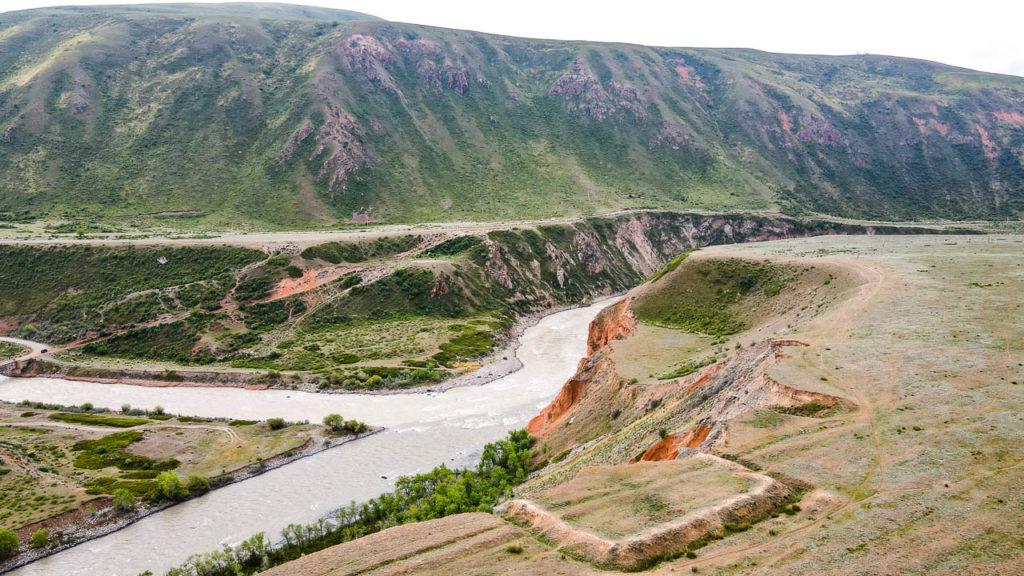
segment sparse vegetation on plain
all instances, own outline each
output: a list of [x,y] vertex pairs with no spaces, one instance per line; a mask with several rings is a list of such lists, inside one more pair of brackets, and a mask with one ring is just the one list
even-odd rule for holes
[[21,356],[29,352],[28,348],[19,344],[5,341],[0,341],[0,361]]
[[109,416],[101,414],[81,413],[68,413],[61,412],[49,415],[49,419],[57,421],[71,423],[95,426],[100,426],[120,428],[129,428],[138,426],[150,422],[150,420],[142,418],[130,418]]
[[[228,423],[204,419],[166,415],[167,420],[116,416],[90,405],[71,407],[40,403],[25,403],[34,409],[26,413],[25,405],[0,404],[0,450],[18,464],[0,473],[0,529],[15,529],[86,506],[86,502],[103,495],[112,496],[111,508],[122,513],[133,511],[138,504],[162,500],[158,478],[163,472],[174,471],[188,495],[198,495],[219,483],[224,472],[239,469],[299,447],[306,442],[305,434],[316,427],[305,424],[296,424],[275,431],[267,424],[232,428],[236,436],[230,436],[222,430]],[[113,432],[97,422],[106,420],[134,421],[132,428]],[[129,408],[129,414],[146,412]]]

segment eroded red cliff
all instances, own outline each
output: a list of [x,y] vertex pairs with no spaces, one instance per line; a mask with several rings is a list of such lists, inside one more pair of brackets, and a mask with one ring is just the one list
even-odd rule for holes
[[610,306],[601,311],[590,324],[589,328],[587,354],[588,357],[606,346],[613,340],[621,339],[629,335],[635,327],[637,320],[629,305],[630,300],[626,298],[617,303]]
[[602,310],[589,326],[587,356],[581,360],[577,373],[563,387],[554,400],[529,422],[526,429],[531,435],[543,439],[548,437],[570,419],[570,414],[578,404],[586,389],[595,383],[608,384],[616,384],[620,380],[611,361],[607,356],[607,346],[613,340],[623,338],[631,333],[636,324],[636,319],[629,307],[629,300],[625,299]]

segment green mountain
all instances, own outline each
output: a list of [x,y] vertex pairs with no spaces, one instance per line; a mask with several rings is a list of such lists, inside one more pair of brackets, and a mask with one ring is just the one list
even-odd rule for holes
[[523,39],[382,21],[359,13],[276,4],[172,5],[36,9],[0,14],[0,219],[58,218],[81,223],[121,223],[170,215],[188,216],[180,225],[286,227],[330,225],[347,219],[388,221],[489,220],[587,214],[632,207],[775,210],[880,219],[1019,217],[1024,209],[1024,78],[981,73],[924,61],[882,56],[792,56],[737,49],[692,49]]

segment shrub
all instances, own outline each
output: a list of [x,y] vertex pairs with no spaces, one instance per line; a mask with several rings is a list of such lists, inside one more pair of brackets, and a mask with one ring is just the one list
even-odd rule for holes
[[126,490],[133,496],[138,498],[153,499],[158,499],[157,492],[157,485],[155,480],[128,480],[122,479],[131,475],[126,475],[121,478],[106,476],[87,481],[84,485],[87,494],[112,494],[120,490]]
[[30,538],[30,546],[33,548],[44,548],[49,542],[49,533],[47,529],[43,528],[33,532]]
[[482,238],[472,235],[467,235],[449,239],[423,252],[424,256],[453,256],[474,248],[483,243]]
[[271,430],[279,430],[284,428],[288,425],[283,418],[271,418],[266,421],[268,425]]
[[121,488],[114,491],[113,498],[113,505],[116,510],[124,512],[128,512],[134,510],[136,503],[136,499],[129,490]]
[[354,420],[347,420],[345,423],[345,431],[349,433],[355,434],[359,434],[364,432],[368,430],[368,426],[364,423],[353,419]]
[[13,530],[5,529],[0,531],[0,560],[9,558],[15,555],[20,545],[20,542],[16,534]]
[[122,470],[169,470],[177,467],[180,463],[173,458],[161,461],[155,461],[146,456],[128,452],[124,449],[129,445],[142,439],[141,433],[134,431],[125,431],[108,435],[97,439],[81,440],[72,445],[72,450],[79,453],[76,457],[74,463],[76,468],[97,470],[109,467],[115,466]]
[[179,476],[173,472],[167,471],[162,473],[156,478],[157,486],[157,493],[159,497],[169,500],[183,500],[188,494],[186,488],[182,485]]
[[511,545],[506,548],[506,552],[512,554],[520,554],[524,551],[523,550],[522,546],[518,545]]
[[680,378],[689,375],[714,362],[715,358],[711,358],[687,362],[667,373],[657,376],[658,380],[666,380]]
[[364,261],[370,258],[386,256],[406,251],[411,249],[421,242],[421,237],[412,235],[407,235],[396,237],[383,237],[371,241],[344,243],[338,242],[331,242],[306,248],[301,254],[303,258],[309,260],[319,258],[334,264],[345,262],[355,263]]
[[362,279],[360,275],[356,274],[349,274],[342,279],[338,284],[338,290],[344,290],[353,287],[361,283]]
[[49,419],[57,421],[69,423],[122,428],[133,427],[150,422],[149,420],[140,418],[127,418],[113,417],[96,414],[85,414],[60,412],[49,415]]
[[200,333],[197,327],[202,327],[205,321],[202,314],[198,316],[172,322],[138,328],[116,335],[104,341],[90,343],[82,348],[84,352],[95,355],[172,361],[188,363],[194,360],[193,355],[194,348],[200,337]]
[[739,522],[737,523],[724,523],[723,526],[727,532],[744,532],[750,529],[750,524],[745,522]]
[[[308,309],[302,300],[292,298],[251,305],[246,308],[245,326],[251,330],[260,330],[269,329],[286,323],[292,318],[299,316]],[[253,334],[253,340],[259,340]]]
[[242,302],[258,300],[268,295],[272,284],[271,279],[266,277],[258,277],[246,280],[238,284],[235,289],[234,296],[235,300]]
[[431,357],[441,364],[449,367],[457,361],[481,357],[489,353],[494,347],[496,343],[492,332],[470,328],[463,331],[447,342],[440,344],[441,351]]
[[199,495],[208,492],[210,489],[210,482],[206,477],[197,475],[188,476],[187,485],[188,492],[193,495]]

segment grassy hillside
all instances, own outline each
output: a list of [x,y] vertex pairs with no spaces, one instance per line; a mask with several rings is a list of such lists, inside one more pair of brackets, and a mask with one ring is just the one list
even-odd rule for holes
[[271,4],[253,5],[176,5],[43,9],[0,14],[0,216],[3,220],[64,219],[73,227],[146,225],[158,221],[180,227],[251,226],[270,228],[329,225],[351,218],[389,221],[538,218],[636,207],[782,210],[877,218],[962,217],[1018,217],[1024,204],[1024,79],[968,71],[934,63],[881,56],[788,56],[745,50],[654,48],[630,45],[529,40],[387,22],[357,13]]
[[[142,369],[277,373],[322,388],[402,387],[433,383],[473,367],[505,340],[515,320],[533,312],[626,290],[687,250],[707,245],[828,233],[865,233],[864,227],[828,222],[731,214],[713,215],[643,212],[557,224],[454,236],[447,233],[396,236],[355,242],[332,242],[306,247],[267,247],[267,251],[227,246],[194,247],[0,246],[0,332],[77,349],[61,359],[86,366],[121,370],[126,359]],[[728,283],[758,294],[783,279],[770,269],[740,267],[714,271]],[[676,293],[654,290],[650,299],[655,323],[684,324],[694,310],[675,311]],[[731,329],[747,318],[724,312],[704,318],[715,330]],[[675,286],[668,279],[695,269],[688,262],[650,286]],[[725,300],[706,293],[702,302]],[[907,233],[931,231],[923,228],[908,228]]]

